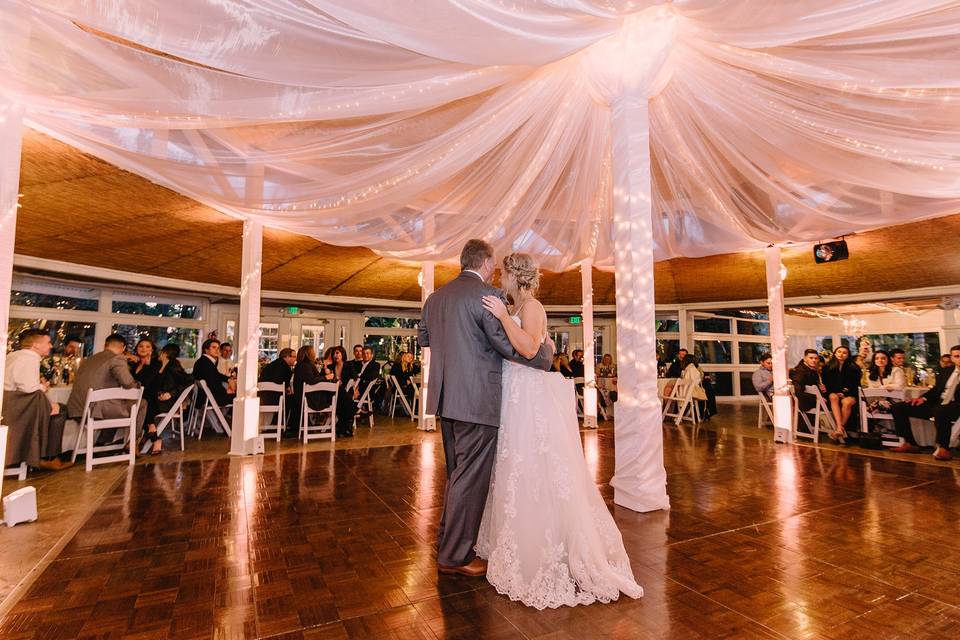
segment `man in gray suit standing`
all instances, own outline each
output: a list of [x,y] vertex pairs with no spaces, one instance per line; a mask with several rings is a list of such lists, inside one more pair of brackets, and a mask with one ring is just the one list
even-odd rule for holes
[[418,335],[420,347],[431,347],[427,413],[440,416],[447,475],[447,484],[438,538],[438,569],[440,573],[456,573],[477,577],[485,575],[487,562],[475,556],[474,550],[487,497],[495,457],[501,405],[501,368],[503,358],[547,371],[552,363],[554,346],[548,337],[533,360],[526,360],[513,349],[499,320],[483,308],[482,299],[485,295],[504,295],[488,283],[495,269],[492,245],[482,240],[469,240],[463,248],[460,259],[462,271],[458,277],[432,294],[424,305]]

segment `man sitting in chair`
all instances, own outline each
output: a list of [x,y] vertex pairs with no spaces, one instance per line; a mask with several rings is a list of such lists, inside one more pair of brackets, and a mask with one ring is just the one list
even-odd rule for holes
[[[358,402],[369,385],[380,377],[380,364],[374,360],[374,350],[370,347],[364,347],[362,353],[362,364],[357,375],[357,383],[353,390],[353,394],[354,402]],[[359,417],[366,417],[370,413],[365,407],[359,412]],[[376,403],[376,398],[374,397],[375,389],[371,389],[371,393],[370,397],[374,404]]]
[[816,407],[816,396],[805,391],[805,386],[816,386],[820,388],[821,393],[826,393],[826,388],[822,382],[820,372],[820,360],[819,353],[814,349],[805,349],[803,358],[794,368],[789,371],[789,378],[794,386],[794,391],[799,411],[807,411]]
[[[235,396],[235,380],[231,377],[220,372],[218,368],[218,362],[220,358],[220,341],[215,338],[208,338],[202,345],[202,354],[196,361],[193,368],[192,375],[197,382],[204,380],[219,407],[231,407]],[[201,391],[198,395],[197,403],[201,405],[205,400]]]
[[[113,388],[131,389],[140,386],[131,374],[129,366],[124,356],[127,346],[124,336],[117,334],[111,334],[106,338],[103,351],[97,353],[82,361],[77,373],[67,406],[68,417],[81,421],[89,391]],[[131,401],[125,400],[104,400],[92,406],[92,417],[99,419],[110,419],[130,416]],[[137,434],[141,433],[148,413],[146,400],[141,400],[137,415]],[[99,437],[101,443],[108,442],[114,437],[114,430],[104,430]]]
[[950,348],[951,366],[944,367],[937,373],[935,385],[921,397],[894,404],[891,408],[896,427],[897,435],[903,439],[904,443],[892,451],[904,453],[915,453],[921,451],[912,432],[910,417],[927,419],[933,418],[936,429],[936,449],[932,457],[945,462],[953,457],[949,450],[953,424],[960,418],[960,355],[960,344]]
[[759,361],[760,366],[752,375],[752,383],[757,393],[762,394],[768,401],[772,399],[774,382],[772,371],[773,363],[771,354],[764,354]]

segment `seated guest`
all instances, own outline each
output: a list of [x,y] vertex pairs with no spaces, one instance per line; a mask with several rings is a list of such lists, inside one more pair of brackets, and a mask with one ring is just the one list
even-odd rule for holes
[[846,426],[859,399],[859,392],[862,375],[860,368],[851,360],[849,348],[840,345],[833,352],[832,356],[825,366],[822,376],[823,382],[827,389],[828,400],[835,423],[837,429],[830,434],[831,439],[837,441],[843,441],[847,434]]
[[[894,366],[892,362],[892,356],[882,349],[874,352],[868,375],[868,382],[867,386],[870,388],[882,388],[889,391],[894,390],[901,390],[905,388],[906,384],[906,378],[902,366]],[[900,350],[900,356],[904,352]]]
[[62,441],[66,412],[65,407],[46,398],[48,384],[40,379],[40,360],[49,356],[52,349],[50,335],[40,329],[31,329],[21,333],[18,338],[20,349],[7,355],[4,374],[2,423],[9,426],[5,465],[18,464],[25,461],[30,467],[51,470],[59,470],[69,467],[72,463],[61,462],[59,456],[62,452]]
[[[362,353],[363,362],[357,374],[357,383],[354,388],[353,395],[355,401],[359,401],[362,396],[371,384],[376,384],[380,376],[380,364],[374,360],[374,350],[370,347],[364,347]],[[375,405],[374,392],[374,388],[371,387],[370,393]],[[361,412],[365,415],[368,411]]]
[[178,359],[180,352],[180,347],[175,343],[168,343],[159,352],[156,375],[145,390],[144,397],[147,401],[149,418],[145,437],[152,442],[151,455],[159,455],[162,451],[162,441],[157,433],[158,414],[166,414],[175,408],[174,404],[186,388],[193,384],[193,377],[184,370]]
[[79,336],[71,335],[64,338],[63,345],[62,358],[81,358],[83,355],[83,342]]
[[960,417],[960,393],[957,388],[960,384],[960,344],[950,348],[951,367],[942,368],[936,377],[936,384],[922,396],[908,401],[896,403],[891,408],[896,427],[897,434],[905,442],[892,451],[903,453],[913,453],[921,451],[913,434],[910,422],[911,417],[926,419],[933,418],[936,429],[936,449],[933,455],[935,459],[944,461],[953,459],[949,447],[953,423]]
[[[300,429],[304,386],[312,385],[327,381],[326,371],[322,372],[317,364],[317,356],[315,348],[310,345],[302,347],[298,350],[292,378],[293,396],[288,431],[293,432]],[[312,392],[307,394],[306,401],[309,408],[316,411],[329,407],[332,399],[332,394],[325,392]]]
[[131,373],[136,381],[145,389],[151,385],[157,373],[158,367],[156,356],[154,343],[148,338],[143,338],[138,341],[133,354],[127,356],[130,366]]
[[667,383],[664,387],[664,397],[669,397],[677,384],[684,385],[694,385],[698,388],[702,383],[702,373],[697,365],[697,361],[695,356],[683,350],[684,354],[683,360],[680,364],[682,368],[678,381],[675,383]]
[[354,345],[352,352],[354,358],[347,363],[349,370],[346,376],[348,379],[353,380],[357,378],[361,369],[362,369],[364,364],[363,353],[363,345]]
[[220,354],[217,361],[217,369],[225,376],[230,377],[236,368],[236,365],[232,358],[233,352],[232,344],[228,342],[223,342],[220,346]]
[[617,401],[617,371],[611,354],[604,354],[600,363],[596,368],[595,373],[598,392],[598,397],[603,406],[608,406]]
[[938,365],[938,370],[942,371],[942,370],[950,368],[953,366],[951,356],[950,354],[941,354],[939,358]]
[[907,374],[906,359],[906,355],[904,350],[900,348],[895,348],[890,351],[890,358],[891,364],[894,370],[890,377],[899,377],[899,374],[895,371],[899,369],[903,375],[904,387],[912,384],[913,380],[911,376]]
[[340,383],[343,379],[348,368],[347,355],[346,351],[343,347],[338,345],[327,350],[324,355],[324,362],[326,369],[326,381]]
[[[68,417],[81,421],[89,391],[112,388],[132,389],[140,386],[131,373],[130,368],[124,355],[127,347],[125,338],[118,334],[111,334],[105,339],[104,350],[87,358],[80,364],[72,390],[68,400]],[[95,403],[92,407],[92,417],[103,419],[121,418],[130,416],[131,402],[124,400],[112,400]],[[148,408],[145,400],[141,400],[137,415],[137,433],[142,432],[147,416]],[[101,438],[108,440],[112,438],[112,433],[104,432]]]
[[390,370],[391,375],[395,377],[401,391],[408,401],[408,403],[412,403],[415,392],[415,386],[412,378],[420,373],[420,364],[415,361],[413,353],[409,352],[403,352],[400,356],[399,360]]
[[[220,355],[220,342],[215,338],[208,338],[202,345],[202,355],[195,361],[192,374],[197,382],[204,381],[208,387],[215,401],[219,407],[231,407],[236,394],[235,385],[235,380],[230,376],[221,372],[218,367],[218,362]],[[205,401],[202,390],[198,390],[197,403],[201,405]]]
[[752,383],[756,392],[763,395],[767,400],[771,400],[773,396],[773,392],[774,380],[772,372],[773,363],[771,354],[765,354],[761,356],[759,363],[760,367],[752,374]]
[[571,354],[570,367],[573,378],[584,378],[584,351],[580,349],[575,349]]
[[561,373],[562,377],[570,378],[574,377],[568,358],[565,354],[560,353],[554,356],[553,363],[551,367],[551,371]]
[[[258,381],[283,385],[287,395],[293,395],[292,378],[293,370],[297,360],[295,351],[290,348],[284,348],[279,351],[277,358],[264,366],[259,375]],[[275,406],[279,403],[280,393],[271,391],[262,391],[258,393],[263,405]]]
[[686,349],[681,348],[678,352],[676,359],[672,362],[665,375],[666,378],[680,378],[684,368],[683,362],[689,352]]
[[799,411],[807,411],[814,408],[816,404],[816,398],[814,394],[805,391],[806,386],[815,386],[819,388],[821,393],[826,393],[826,389],[821,378],[821,362],[819,354],[815,349],[805,349],[803,359],[793,368],[789,372],[788,376],[794,387],[794,394],[796,398]]

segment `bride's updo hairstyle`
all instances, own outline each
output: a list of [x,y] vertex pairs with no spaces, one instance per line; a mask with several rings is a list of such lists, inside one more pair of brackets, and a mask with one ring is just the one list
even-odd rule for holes
[[504,273],[509,273],[513,278],[519,290],[534,291],[539,287],[540,275],[537,263],[531,255],[526,253],[513,253],[506,256],[503,260],[502,265]]

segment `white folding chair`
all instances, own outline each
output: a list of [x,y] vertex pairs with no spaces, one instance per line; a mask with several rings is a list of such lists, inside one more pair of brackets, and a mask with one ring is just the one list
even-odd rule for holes
[[[335,443],[336,431],[336,411],[339,388],[338,383],[322,382],[311,385],[305,384],[301,396],[301,409],[299,435],[305,445],[310,439],[321,439],[328,438]],[[323,392],[333,392],[332,402],[329,407],[318,410],[310,408],[307,398],[308,393]],[[321,418],[320,424],[311,424],[309,417],[317,413]]]
[[28,466],[25,461],[17,465],[4,468],[2,475],[5,477],[16,477],[17,481],[22,481],[26,479],[28,471]]
[[[368,421],[368,425],[371,429],[374,425],[373,403],[371,397],[371,391],[378,379],[375,379],[370,381],[358,400],[357,407],[357,412],[363,410],[367,412]],[[353,420],[353,426],[356,427],[357,415],[355,412]]]
[[[699,385],[694,383],[684,383],[681,378],[674,386],[670,394],[665,400],[662,416],[662,420],[668,417],[674,418],[674,422],[678,425],[684,420],[688,420],[695,426],[699,424],[700,420],[699,406],[694,397],[694,392]],[[671,405],[675,406],[675,410],[671,411]]]
[[208,415],[213,415],[216,421],[214,425],[214,429],[219,429],[229,437],[232,435],[230,426],[223,414],[221,408],[217,403],[205,380],[197,380],[196,383],[202,391],[204,399],[202,412],[194,408],[195,418],[199,418],[199,426],[194,422],[198,440],[202,439],[202,435],[207,419]]
[[[258,391],[275,392],[279,394],[278,404],[272,405],[260,405],[260,414],[261,418],[260,433],[267,435],[275,436],[276,441],[279,442],[285,427],[286,414],[285,401],[286,389],[284,384],[269,382],[261,382],[257,384]],[[277,417],[275,425],[269,423],[269,419],[275,413]],[[267,424],[264,424],[264,414],[266,414]]]
[[[167,427],[172,424],[173,434],[179,438],[181,451],[185,450],[185,426],[187,421],[184,416],[185,407],[187,411],[192,410],[194,403],[194,395],[196,392],[196,384],[191,384],[182,391],[180,395],[170,409],[166,412],[157,414],[156,418],[161,419],[156,426],[159,438]],[[144,447],[150,447],[149,443],[145,443]]]
[[[130,465],[134,465],[136,454],[137,416],[143,391],[142,387],[131,389],[111,388],[88,391],[80,428],[74,448],[72,459],[74,462],[79,453],[85,453],[85,468],[87,472],[91,471],[94,465],[125,461]],[[101,401],[131,401],[129,416],[116,418],[94,418],[93,413],[93,405]],[[97,431],[109,429],[113,430],[128,429],[122,440],[103,445],[95,445]],[[95,453],[120,451],[121,452],[95,458]],[[86,434],[85,447],[81,449],[84,434]],[[124,451],[125,446],[129,451]]]
[[[815,396],[815,407],[801,412],[798,401],[795,407],[793,422],[793,433],[794,439],[801,438],[809,438],[815,443],[819,441],[819,433],[821,429],[821,418],[827,423],[831,431],[835,431],[835,424],[825,399],[816,385],[809,385],[805,387],[805,392]],[[809,432],[799,431],[798,417],[803,421]],[[809,420],[812,414],[814,421]]]
[[757,394],[760,402],[758,410],[758,421],[757,425],[758,429],[762,429],[765,423],[775,424],[771,402],[767,398],[763,393],[758,392]]
[[[886,398],[891,400],[900,401],[904,400],[905,394],[903,390],[888,390],[881,388],[861,388],[859,400],[860,404],[860,431],[865,433],[869,431],[868,419],[893,421],[893,417],[891,413],[873,412],[869,412],[869,403],[871,399],[877,399]],[[881,441],[884,446],[897,447],[900,443],[898,438],[885,438]]]
[[[583,386],[585,384],[585,378],[580,377],[573,378],[575,392],[577,412],[577,416],[582,419],[584,416],[584,396],[582,392]],[[598,391],[597,396],[597,409],[599,416],[608,421],[608,413],[600,400],[600,395]]]
[[395,412],[398,401],[400,402],[410,417],[411,421],[415,421],[418,417],[417,409],[419,400],[419,390],[414,383],[414,393],[412,405],[405,396],[397,379],[394,375],[389,375],[389,380],[391,381],[394,392],[390,412],[391,418],[395,418]]

